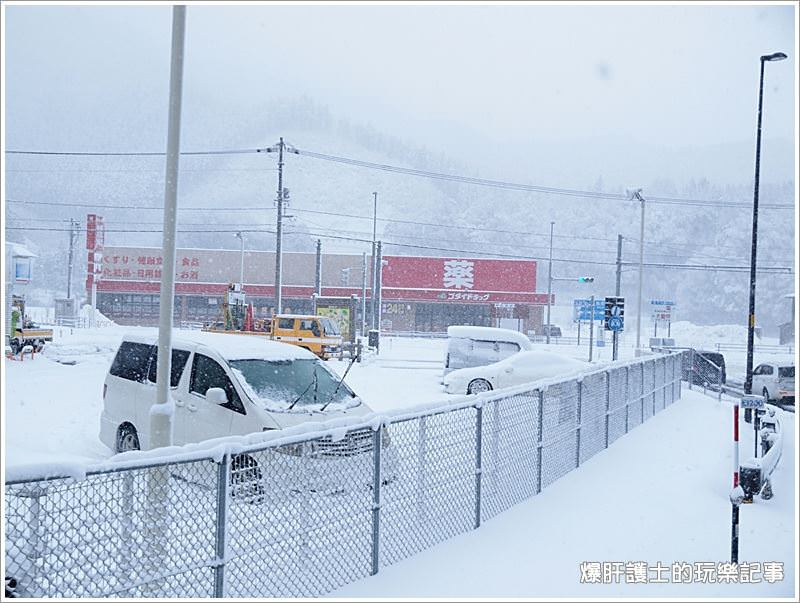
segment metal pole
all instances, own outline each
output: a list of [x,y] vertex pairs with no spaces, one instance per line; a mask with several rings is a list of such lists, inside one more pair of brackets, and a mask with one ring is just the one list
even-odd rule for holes
[[214,598],[222,598],[226,596],[225,573],[225,566],[227,535],[227,513],[228,493],[231,458],[230,454],[226,453],[218,465],[217,478],[217,502],[216,525],[215,552],[217,563],[214,569]]
[[[734,461],[733,484],[734,489],[738,487],[739,483],[739,407],[738,403],[734,405],[734,453],[733,457]],[[738,563],[738,547],[739,525],[739,505],[732,500],[732,517],[731,540],[731,563]]]
[[549,256],[548,279],[547,306],[547,324],[545,328],[546,334],[546,343],[550,344],[551,307],[552,277],[552,262],[553,240],[553,235],[554,221],[550,221],[550,241]]
[[756,268],[757,260],[757,232],[760,171],[760,154],[762,123],[763,88],[765,59],[761,56],[760,65],[759,94],[757,124],[757,134],[755,168],[752,228],[751,259],[750,266],[747,347],[746,368],[746,377],[744,385],[744,394],[752,394],[752,386],[753,356],[755,317]]
[[372,283],[371,292],[370,313],[372,328],[374,329],[378,328],[376,325],[376,312],[375,307],[377,292],[377,276],[376,253],[376,233],[377,211],[377,192],[373,192],[374,201],[373,220],[372,250],[371,255],[372,268],[371,277]]
[[240,232],[236,234],[240,239],[241,246],[240,259],[240,277],[239,281],[243,291],[244,279],[244,244],[243,233]]
[[283,187],[283,160],[284,140],[280,136],[279,143],[278,180],[276,237],[276,253],[275,284],[276,314],[282,313],[282,237],[283,203],[284,198]]
[[594,310],[595,296],[592,294],[590,304],[590,322],[589,345],[589,362],[592,362],[593,355],[594,321]]
[[160,293],[160,307],[157,370],[157,391],[156,404],[150,412],[150,448],[170,445],[172,441],[172,400],[169,392],[171,368],[171,341],[173,318],[176,242],[177,190],[179,171],[179,160],[185,21],[186,6],[176,5],[173,9],[173,14],[168,131],[164,212],[163,217],[162,271]]
[[[622,252],[623,238],[621,234],[619,234],[617,244],[616,272],[615,295],[618,299],[621,294],[621,282],[622,260]],[[615,329],[612,333],[612,361],[616,361],[618,358],[618,342],[619,332]]]
[[362,337],[366,335],[366,295],[367,273],[367,264],[366,253],[362,253],[362,276],[361,299],[361,335]]
[[482,476],[482,437],[483,415],[483,407],[478,405],[476,419],[476,439],[475,462],[475,505],[474,529],[480,528],[481,522]]
[[67,295],[68,300],[71,296],[73,270],[74,246],[76,241],[77,229],[77,222],[71,218],[70,221],[70,243],[68,259]]
[[380,524],[381,490],[382,481],[381,470],[381,440],[382,432],[385,427],[381,426],[379,429],[373,432],[373,493],[372,516],[372,543],[371,566],[371,575],[375,575],[379,572],[380,552]]
[[577,341],[577,345],[580,346],[581,334],[581,324],[582,322],[580,318],[578,320],[578,328]]
[[376,273],[376,297],[375,301],[376,305],[376,324],[375,328],[380,331],[381,325],[381,318],[382,310],[381,312],[382,300],[382,242],[378,240],[376,251],[376,264],[377,268]]
[[318,297],[320,297],[322,293],[322,246],[321,239],[316,240],[316,259],[315,282],[315,292]]
[[643,256],[644,240],[645,208],[645,200],[640,193],[636,193],[637,196],[641,203],[640,245],[639,264],[638,304],[637,315],[637,331],[636,348],[639,349],[641,344],[641,325],[642,303],[643,275]]

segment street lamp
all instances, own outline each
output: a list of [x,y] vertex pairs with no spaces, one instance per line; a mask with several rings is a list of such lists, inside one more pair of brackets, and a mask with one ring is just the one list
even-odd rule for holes
[[637,355],[641,342],[641,325],[642,303],[643,277],[643,257],[644,235],[645,209],[645,200],[641,193],[642,189],[638,188],[636,189],[628,189],[627,192],[629,200],[637,200],[641,202],[640,239],[639,268],[638,298],[637,303],[637,332],[636,345]]
[[373,220],[372,253],[371,257],[372,267],[371,299],[370,310],[372,325],[372,329],[379,329],[376,319],[376,301],[378,284],[377,283],[377,272],[378,268],[377,264],[376,247],[376,234],[377,212],[377,192],[373,192],[374,201]]
[[744,388],[746,394],[752,394],[753,345],[755,321],[756,260],[757,256],[757,233],[758,211],[760,164],[760,155],[762,120],[764,70],[765,62],[779,61],[786,59],[787,55],[781,52],[777,52],[767,55],[760,56],[760,74],[758,107],[756,153],[755,168],[751,255],[750,276],[747,350],[746,377]]
[[243,232],[239,231],[233,234],[235,237],[240,239],[241,245],[240,273],[240,277],[239,282],[243,292],[244,270],[244,243]]

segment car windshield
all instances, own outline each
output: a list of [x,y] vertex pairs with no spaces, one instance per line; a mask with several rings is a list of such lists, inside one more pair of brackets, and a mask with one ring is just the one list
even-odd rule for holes
[[333,336],[340,335],[340,332],[338,327],[333,321],[328,318],[321,319],[325,335]]
[[358,406],[361,401],[345,383],[339,384],[340,378],[317,359],[274,360],[254,359],[229,361],[233,372],[249,396],[266,410],[287,412],[308,412],[323,409],[333,411]]
[[779,378],[794,378],[795,374],[795,366],[790,366],[786,367],[779,367]]

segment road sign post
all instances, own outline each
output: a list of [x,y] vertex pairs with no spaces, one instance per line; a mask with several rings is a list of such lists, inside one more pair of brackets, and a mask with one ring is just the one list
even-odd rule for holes
[[624,330],[624,297],[606,297],[604,301],[604,308],[605,312],[604,319],[605,329],[612,331],[612,360],[617,360],[618,356],[618,335],[620,331]]
[[765,409],[766,403],[764,396],[752,395],[747,395],[742,397],[740,403],[742,408],[753,413],[755,417],[753,421],[754,429],[754,457],[758,458],[758,434],[760,426],[760,415],[759,411]]

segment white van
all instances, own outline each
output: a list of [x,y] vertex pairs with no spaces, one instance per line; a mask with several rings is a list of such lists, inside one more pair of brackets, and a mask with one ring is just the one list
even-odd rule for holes
[[456,325],[448,327],[448,343],[443,376],[456,369],[467,368],[487,365],[504,359],[520,351],[533,349],[533,345],[528,337],[521,333],[513,330],[500,328]]
[[[178,445],[231,435],[239,435],[284,428],[311,421],[323,421],[342,416],[362,416],[373,412],[345,383],[314,354],[302,348],[257,337],[199,332],[183,332],[173,337],[170,387],[175,406],[173,421],[173,444]],[[103,392],[104,403],[101,419],[100,441],[116,452],[150,448],[150,408],[156,403],[157,335],[146,337],[136,335],[124,337],[106,377]]]

